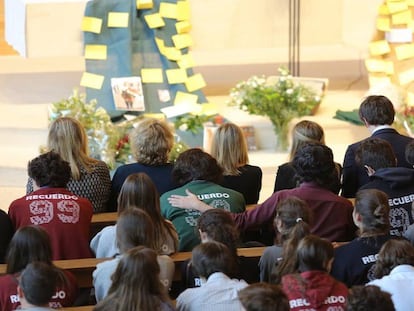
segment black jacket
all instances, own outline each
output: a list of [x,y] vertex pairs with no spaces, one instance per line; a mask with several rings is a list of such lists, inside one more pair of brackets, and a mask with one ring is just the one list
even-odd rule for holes
[[401,235],[406,230],[408,226],[414,222],[411,205],[414,200],[414,169],[402,167],[392,167],[379,169],[370,177],[370,181],[359,189],[377,189],[386,193],[389,197],[391,234],[396,235]]

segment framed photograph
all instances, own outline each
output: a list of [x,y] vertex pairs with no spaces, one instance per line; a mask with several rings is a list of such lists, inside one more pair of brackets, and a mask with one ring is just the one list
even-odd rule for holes
[[116,110],[139,111],[145,111],[144,97],[143,95],[141,79],[140,77],[121,77],[117,78],[111,78],[111,86]]

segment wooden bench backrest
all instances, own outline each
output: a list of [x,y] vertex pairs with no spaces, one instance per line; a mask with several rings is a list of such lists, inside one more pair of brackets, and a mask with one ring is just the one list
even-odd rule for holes
[[[93,287],[92,278],[92,274],[95,269],[97,264],[104,261],[112,259],[110,258],[86,258],[84,259],[60,260],[54,261],[54,264],[58,267],[62,269],[67,270],[72,272],[76,278],[78,282],[78,286],[81,288],[88,288]],[[181,278],[179,266],[182,263],[190,259],[191,257],[191,252],[179,252],[171,256],[176,266],[174,278],[174,281],[179,281]],[[259,258],[263,253],[265,247],[255,247],[253,248],[240,248],[238,251],[239,255],[247,257],[254,257]],[[6,265],[1,263],[0,268],[0,274],[6,274]]]

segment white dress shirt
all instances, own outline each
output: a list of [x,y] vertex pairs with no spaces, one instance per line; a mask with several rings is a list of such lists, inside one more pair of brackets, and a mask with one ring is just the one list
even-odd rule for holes
[[368,283],[367,285],[375,285],[380,287],[384,291],[390,293],[395,307],[396,311],[410,311],[414,310],[414,301],[413,297],[414,291],[414,267],[410,265],[400,265],[391,270],[389,275],[385,276],[380,279],[374,280]]
[[199,287],[187,289],[177,297],[177,310],[182,311],[210,311],[208,310],[217,311],[236,311],[243,310],[238,298],[238,291],[244,288],[248,285],[244,280],[231,279],[221,272],[216,272],[211,275],[206,282]]

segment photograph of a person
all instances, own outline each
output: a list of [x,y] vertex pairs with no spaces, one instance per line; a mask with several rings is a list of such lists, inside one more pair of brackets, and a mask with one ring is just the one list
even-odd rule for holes
[[145,111],[144,98],[143,96],[141,78],[139,77],[121,77],[119,78],[112,78],[111,81],[112,92],[113,94],[115,106],[117,110],[141,111]]

